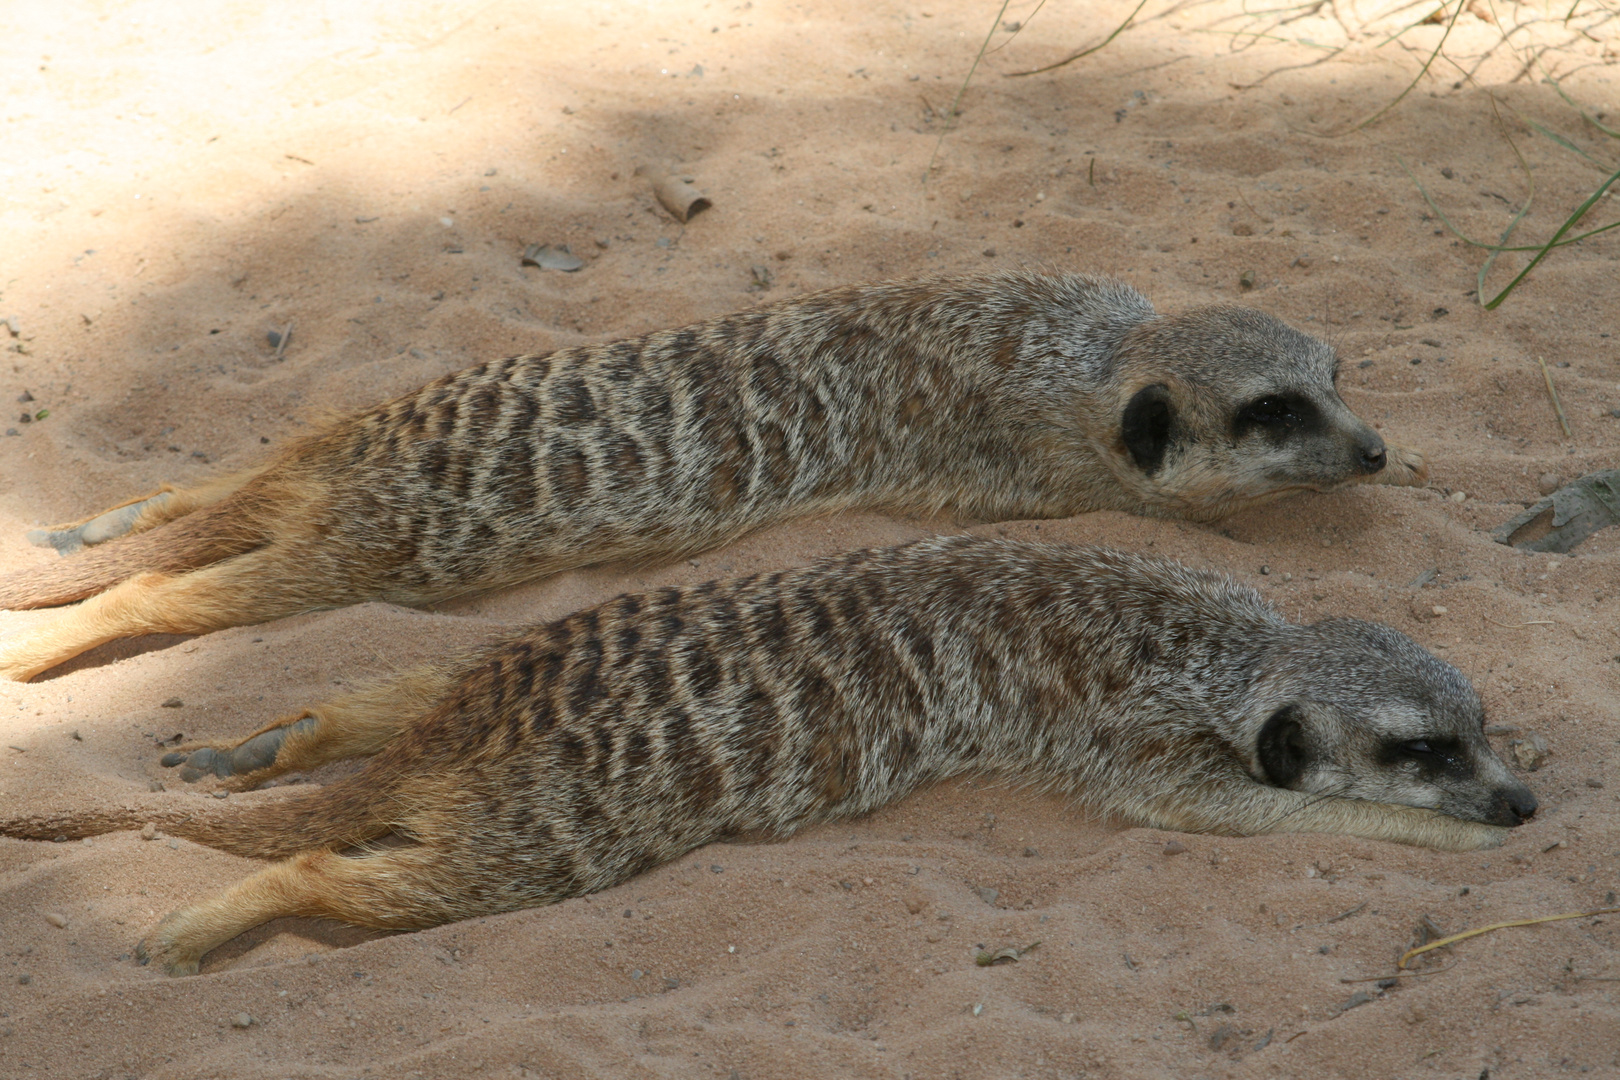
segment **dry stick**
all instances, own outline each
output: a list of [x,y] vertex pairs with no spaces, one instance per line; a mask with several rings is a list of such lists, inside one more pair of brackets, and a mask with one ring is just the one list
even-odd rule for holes
[[1019,77],[1043,73],[1059,68],[1103,49],[1132,24],[1136,16],[1146,4],[1147,0],[1140,0],[1137,6],[1121,24],[1100,43],[1092,47],[1081,50],[1058,62],[1039,68],[1021,72],[1008,73],[1008,77]]
[[939,136],[928,163],[923,180],[925,185],[932,172],[944,139],[956,114],[960,102],[984,54],[997,27],[1010,4],[1010,0],[1003,0],[1001,7],[977,53],[968,72],[951,103],[948,114],[944,119]]
[[1035,8],[1022,20],[1017,29],[1011,32],[1008,40],[990,51],[997,52],[1011,45],[1021,32],[1025,29],[1044,6],[1046,0],[1039,0]]
[[1559,422],[1566,438],[1572,439],[1573,435],[1562,408],[1548,368],[1543,357],[1538,356],[1537,360],[1543,374],[1546,387]]
[[289,342],[292,329],[294,323],[290,322],[283,328],[280,335],[280,339],[277,345],[273,360],[278,362],[282,359]]
[[1503,928],[1536,925],[1549,922],[1588,917],[1620,912],[1620,906],[1589,911],[1502,922],[1454,934],[1406,951],[1397,962],[1397,971],[1404,969],[1409,960],[1422,953]]
[[1487,616],[1483,616],[1487,621],[1504,628],[1513,629],[1521,629],[1539,625],[1555,625],[1555,622],[1550,620],[1543,620],[1528,622],[1520,624],[1510,624],[1502,623]]
[[1348,978],[1341,978],[1340,983],[1349,984],[1364,982],[1382,982],[1390,979],[1403,978],[1424,977],[1449,971],[1457,965],[1455,961],[1447,966],[1421,971],[1401,971],[1388,975]]
[[[1342,131],[1331,133],[1319,133],[1306,129],[1290,128],[1297,132],[1322,138],[1337,138],[1362,130],[1371,125],[1395,108],[1424,78],[1435,61],[1441,54],[1443,47],[1465,6],[1464,0],[1456,0],[1457,7],[1433,51],[1423,65],[1415,78],[1392,100],[1379,109]],[[1452,0],[1444,0],[1434,13],[1442,13]],[[1413,27],[1407,27],[1380,44],[1386,44]]]

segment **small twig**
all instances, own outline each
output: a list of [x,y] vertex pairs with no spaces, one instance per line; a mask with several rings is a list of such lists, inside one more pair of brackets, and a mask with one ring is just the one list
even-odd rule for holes
[[1367,907],[1368,901],[1363,901],[1362,903],[1327,920],[1322,925],[1328,925],[1342,921],[1358,913],[1362,910]]
[[1521,629],[1539,625],[1555,625],[1555,622],[1551,620],[1540,620],[1517,624],[1508,624],[1500,622],[1487,616],[1483,616],[1486,620],[1500,627],[1511,629]]
[[472,96],[469,96],[448,111],[446,115],[451,115],[472,100]]
[[280,337],[273,359],[278,362],[282,359],[289,342],[292,329],[294,323],[290,322],[281,330]]
[[1528,919],[1507,921],[1457,933],[1408,950],[1397,960],[1397,971],[1402,970],[1412,958],[1422,953],[1503,928],[1527,926],[1557,921],[1589,917],[1605,914],[1620,913],[1620,906],[1589,911],[1563,914]]
[[1560,402],[1549,371],[1543,357],[1538,356],[1537,361],[1540,366],[1551,401],[1561,427],[1566,437],[1572,439],[1573,435],[1566,418]]
[[1349,984],[1365,982],[1381,982],[1389,979],[1417,977],[1423,977],[1437,974],[1448,971],[1457,966],[1457,961],[1444,966],[1423,971],[1398,971],[1392,974],[1386,975],[1352,978],[1341,978],[1340,983]]
[[1266,216],[1253,207],[1240,187],[1235,189],[1240,199],[1249,210],[1266,225],[1272,223],[1273,219]]
[[1142,0],[1125,20],[1099,44],[1079,51],[1060,61],[1035,69],[1025,71],[1008,73],[1008,77],[1022,77],[1047,72],[1061,67],[1099,51],[1108,45],[1132,24],[1137,15],[1146,4],[1146,0]]

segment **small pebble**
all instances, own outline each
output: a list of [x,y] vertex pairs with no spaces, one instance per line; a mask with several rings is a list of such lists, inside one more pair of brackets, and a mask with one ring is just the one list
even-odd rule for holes
[[986,886],[976,888],[976,892],[985,903],[990,905],[994,905],[999,897],[999,891],[995,889]]
[[232,1027],[240,1029],[245,1029],[251,1026],[255,1022],[252,1016],[245,1012],[239,1012],[232,1017],[230,1022]]
[[642,978],[644,974],[643,970],[637,969],[630,973],[631,980],[638,980]]
[[224,799],[228,798],[230,793],[224,790],[218,790],[213,793],[213,797],[217,799]]
[[1175,855],[1183,853],[1188,849],[1180,841],[1172,840],[1165,843],[1163,847],[1164,854],[1169,855]]
[[1548,472],[1542,474],[1538,480],[1538,490],[1544,496],[1550,495],[1563,486],[1559,474]]
[[1585,781],[1585,785],[1589,788],[1602,790],[1604,787],[1603,781],[1596,778],[1587,778]]
[[161,707],[168,708],[178,708],[183,707],[183,701],[178,697],[172,697],[162,702]]
[[55,912],[51,912],[44,915],[45,920],[51,925],[59,929],[64,928],[68,925],[68,920],[64,915]]
[[1462,503],[1466,501],[1468,495],[1463,491],[1459,490],[1451,493],[1449,497],[1450,501],[1457,503]]
[[168,846],[172,849],[178,850],[180,846],[178,839],[170,839],[168,842]]
[[142,828],[139,834],[142,840],[149,841],[157,838],[157,829],[154,823],[148,822]]
[[17,982],[21,985],[29,985],[32,980],[32,975],[24,973],[18,976]]
[[1524,771],[1534,771],[1540,768],[1551,752],[1546,740],[1539,732],[1529,732],[1523,740],[1516,740],[1510,743],[1510,749],[1515,762]]
[[161,792],[166,790],[166,789],[162,781],[156,780],[151,780],[148,785],[149,791],[154,792]]

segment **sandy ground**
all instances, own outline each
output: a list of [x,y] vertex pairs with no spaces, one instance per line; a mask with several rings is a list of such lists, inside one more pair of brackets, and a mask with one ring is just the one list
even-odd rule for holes
[[[1229,571],[1304,620],[1343,613],[1391,622],[1473,677],[1495,723],[1544,737],[1552,756],[1530,777],[1544,810],[1500,851],[1453,856],[1328,836],[1221,840],[1084,821],[1059,800],[967,781],[778,845],[707,847],[605,894],[398,937],[307,921],[275,922],[212,954],[199,977],[172,981],[134,964],[131,947],[164,912],[242,877],[254,864],[188,843],[125,833],[69,845],[0,841],[0,1074],[9,1077],[1334,1077],[1543,1077],[1620,1071],[1620,931],[1614,916],[1504,931],[1457,946],[1431,972],[1379,989],[1425,919],[1445,930],[1614,905],[1620,861],[1617,690],[1620,529],[1597,535],[1570,557],[1529,556],[1493,543],[1487,531],[1537,497],[1540,480],[1620,465],[1620,233],[1557,252],[1495,313],[1472,298],[1481,255],[1443,234],[1396,158],[1406,161],[1461,228],[1494,238],[1525,193],[1485,86],[1537,178],[1525,235],[1545,238],[1607,173],[1527,126],[1532,119],[1604,162],[1616,153],[1506,47],[1480,60],[1474,85],[1443,61],[1390,117],[1362,134],[1325,139],[1396,94],[1443,31],[1427,25],[1378,50],[1380,22],[1338,55],[1280,38],[1342,41],[1326,14],[1237,39],[1236,4],[1156,5],[1104,51],[1046,76],[1006,78],[1103,38],[1131,4],[1049,4],[982,66],[926,188],[941,119],[995,8],[957,3],[163,4],[10,4],[0,52],[0,317],[0,432],[0,571],[53,557],[21,542],[26,528],[89,513],[150,487],[245,465],[329,411],[361,408],[481,358],[630,335],[858,279],[1032,263],[1119,274],[1167,310],[1214,301],[1246,301],[1332,339],[1345,356],[1344,397],[1391,439],[1429,453],[1433,486],[1300,498],[1208,528],[1103,515],[977,530],[1112,544]],[[374,604],[187,639],[149,639],[104,649],[33,685],[0,687],[0,814],[125,802],[165,779],[176,802],[208,797],[158,767],[163,739],[226,737],[365,679],[644,584],[690,581],[961,526],[852,517],[784,526],[690,562],[638,571],[604,567],[423,613]],[[1620,107],[1615,33],[1554,36],[1558,12],[1498,5],[1501,20],[1543,18],[1512,41],[1562,43],[1547,58],[1572,96],[1614,123]],[[656,206],[638,165],[688,174],[714,204],[683,227]],[[588,264],[575,275],[520,266],[528,243],[568,244]],[[1457,58],[1484,56],[1501,29],[1468,13],[1446,46]],[[1040,941],[1022,963],[980,968],[976,950]],[[1535,357],[1549,361],[1574,437],[1561,435]],[[280,359],[265,334],[292,323]]]

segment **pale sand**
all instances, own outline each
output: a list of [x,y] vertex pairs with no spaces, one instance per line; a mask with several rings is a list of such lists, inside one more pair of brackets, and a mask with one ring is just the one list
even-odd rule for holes
[[[1494,314],[1468,297],[1481,255],[1438,235],[1397,153],[1477,235],[1496,236],[1524,188],[1484,96],[1448,67],[1365,135],[1320,139],[1393,95],[1441,33],[1426,27],[1379,51],[1373,34],[1333,61],[1234,89],[1323,52],[1264,40],[1239,53],[1209,29],[1234,3],[1144,21],[1095,56],[1048,76],[1003,78],[1104,37],[1130,4],[1051,4],[981,68],[927,190],[920,185],[944,111],[993,12],[993,4],[177,4],[11,4],[1,47],[5,145],[0,284],[3,401],[20,436],[0,438],[0,571],[55,557],[21,542],[27,528],[92,512],[142,490],[248,464],[328,411],[361,408],[478,359],[641,333],[824,286],[889,276],[1029,264],[1119,274],[1167,310],[1214,301],[1249,302],[1336,341],[1350,406],[1431,458],[1433,486],[1299,498],[1209,528],[1101,515],[976,531],[1112,544],[1228,571],[1303,619],[1345,614],[1389,621],[1456,662],[1475,679],[1494,722],[1542,733],[1554,753],[1530,780],[1544,809],[1498,852],[1454,856],[1329,836],[1220,840],[1087,822],[1057,799],[964,781],[778,845],[709,847],[602,895],[390,938],[317,922],[276,922],[212,954],[200,977],[171,981],[132,962],[131,947],[164,912],[250,873],[253,862],[127,832],[72,846],[0,841],[0,1074],[9,1077],[834,1077],[1536,1077],[1620,1070],[1620,943],[1614,917],[1504,931],[1457,946],[1446,971],[1376,988],[1426,914],[1444,930],[1612,905],[1620,862],[1615,661],[1620,529],[1595,536],[1571,558],[1530,557],[1491,542],[1487,530],[1536,497],[1541,473],[1567,478],[1618,463],[1620,235],[1557,252]],[[374,605],[101,652],[36,685],[0,687],[0,814],[128,802],[161,778],[177,803],[208,797],[158,767],[158,738],[228,737],[359,681],[644,584],[691,581],[959,527],[853,517],[784,526],[679,566],[588,571],[425,613]],[[1544,238],[1604,175],[1505,113],[1539,185],[1525,235]],[[1608,161],[1615,153],[1504,51],[1479,73],[1509,104]],[[1613,34],[1552,56],[1579,100],[1620,114]],[[658,210],[635,167],[650,162],[690,175],[714,204],[683,228]],[[589,265],[574,275],[519,268],[525,244],[568,243]],[[1466,14],[1447,51],[1477,54],[1498,31]],[[1549,359],[1575,435],[1560,435],[1534,357]],[[975,967],[977,947],[1041,945],[1017,965]],[[291,321],[295,333],[278,363],[264,335]],[[1331,39],[1331,24],[1305,21],[1277,33]],[[48,418],[19,425],[24,389]],[[754,265],[770,268],[773,289],[747,292]]]

